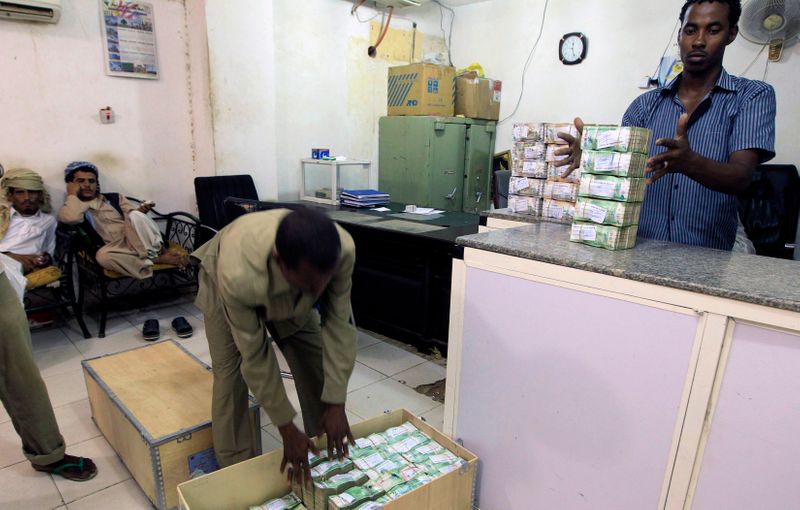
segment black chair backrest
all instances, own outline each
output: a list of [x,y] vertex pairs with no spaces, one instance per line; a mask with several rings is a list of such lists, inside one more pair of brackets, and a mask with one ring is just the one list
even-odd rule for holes
[[245,199],[234,197],[226,197],[224,201],[224,209],[226,216],[226,224],[247,213],[275,209],[285,209],[298,210],[306,207],[304,204],[284,202],[269,202]]
[[228,197],[233,197],[257,200],[258,196],[252,177],[248,175],[227,175],[223,176],[196,177],[194,182],[199,216],[201,223],[217,230],[221,229],[228,223],[225,212],[224,199]]
[[794,251],[792,246],[795,242],[800,210],[800,179],[795,165],[760,165],[754,174],[753,180],[747,190],[739,196],[739,214],[748,236],[753,243],[759,255],[791,259]]

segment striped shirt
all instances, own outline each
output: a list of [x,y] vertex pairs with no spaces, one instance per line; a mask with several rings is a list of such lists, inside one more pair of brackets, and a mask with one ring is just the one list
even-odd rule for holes
[[[705,158],[726,163],[734,152],[748,149],[759,150],[761,163],[774,157],[776,103],[774,89],[764,82],[731,76],[723,69],[713,89],[698,106],[689,121],[688,138],[691,149]],[[638,233],[642,237],[726,250],[731,250],[734,244],[738,224],[737,195],[714,191],[681,173],[669,173],[649,186],[643,206]],[[623,117],[622,125],[648,128],[654,132],[649,154],[653,156],[667,149],[654,145],[658,138],[675,138],[678,119],[686,111],[677,94],[680,75],[664,87],[643,94],[632,103]]]

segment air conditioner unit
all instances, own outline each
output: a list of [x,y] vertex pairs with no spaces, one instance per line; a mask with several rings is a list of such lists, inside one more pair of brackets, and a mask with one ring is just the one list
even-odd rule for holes
[[395,8],[412,7],[418,7],[429,2],[431,0],[375,0],[375,5],[378,7],[387,7],[391,6]]
[[17,0],[15,1],[0,1],[0,19],[22,21],[30,21],[52,23],[57,23],[61,15],[61,0]]

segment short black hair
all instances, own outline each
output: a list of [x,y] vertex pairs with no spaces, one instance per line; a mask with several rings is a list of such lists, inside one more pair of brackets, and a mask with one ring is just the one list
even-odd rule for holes
[[687,0],[682,7],[679,18],[682,26],[685,19],[685,15],[689,7],[694,4],[698,4],[706,2],[716,2],[729,5],[729,27],[732,28],[738,25],[742,11],[741,2],[740,0]]
[[339,234],[333,221],[325,214],[316,210],[308,208],[302,208],[291,212],[283,218],[278,227],[275,244],[278,254],[285,265],[292,270],[296,269],[304,258],[318,270],[326,272],[333,270],[338,262],[341,249]]
[[99,175],[96,167],[89,165],[84,166],[80,166],[73,168],[69,169],[65,174],[65,182],[70,182],[74,181],[75,175],[78,171],[86,172],[90,172],[94,174],[97,181],[99,181]]

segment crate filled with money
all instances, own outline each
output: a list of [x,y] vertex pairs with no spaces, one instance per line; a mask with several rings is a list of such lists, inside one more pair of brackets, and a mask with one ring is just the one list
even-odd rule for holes
[[[349,445],[350,457],[340,461],[331,459],[313,459],[312,480],[288,488],[279,468],[283,455],[282,450],[277,450],[179,485],[178,492],[183,510],[206,510],[223,508],[247,510],[251,509],[366,510],[417,510],[423,508],[445,508],[457,510],[472,509],[477,463],[476,456],[406,410],[398,410],[351,426],[355,442]],[[320,449],[325,452],[325,438],[316,440]]]

